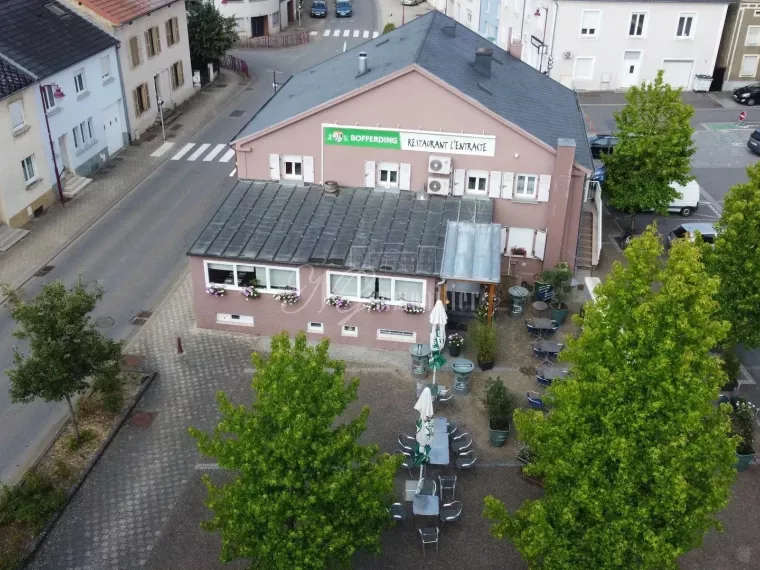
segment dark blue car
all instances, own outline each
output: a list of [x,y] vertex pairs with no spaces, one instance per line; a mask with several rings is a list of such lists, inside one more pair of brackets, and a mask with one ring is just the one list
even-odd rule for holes
[[328,10],[325,0],[314,0],[311,6],[310,12],[310,16],[316,18],[326,18]]
[[336,2],[336,17],[348,17],[352,15],[352,2],[343,0],[345,1],[340,1]]

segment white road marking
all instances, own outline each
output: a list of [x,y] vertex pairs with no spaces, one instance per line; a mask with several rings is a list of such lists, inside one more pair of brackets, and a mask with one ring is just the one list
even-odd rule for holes
[[210,144],[206,144],[204,143],[192,154],[188,157],[187,161],[193,161],[200,157],[210,146]]
[[351,33],[350,30],[346,29],[345,31],[344,29],[343,37],[348,37],[350,34]]
[[364,30],[363,33],[363,38],[366,39],[369,37],[369,32],[368,30]]
[[329,29],[324,31],[324,37],[329,37],[331,32],[331,29],[330,31]]
[[359,37],[360,33],[360,30],[354,30],[353,33],[353,37],[355,38]]
[[230,149],[220,158],[219,162],[227,162],[233,157],[235,153],[234,149]]
[[237,170],[235,168],[230,174],[229,176],[231,177],[235,175]]
[[214,147],[215,148],[204,157],[203,161],[208,161],[206,162],[213,160],[215,156],[219,154],[227,145],[223,144],[219,144]]
[[174,144],[173,142],[164,142],[158,149],[151,154],[152,157],[159,157],[166,153]]
[[187,143],[179,152],[173,156],[171,160],[179,160],[196,145],[193,143]]
[[346,52],[347,46],[347,42],[344,41],[343,52]]
[[316,31],[310,31],[310,35],[313,36],[319,35],[318,34],[318,32]]
[[372,38],[374,39],[378,37],[379,36],[379,32],[375,31],[374,33],[373,31]]

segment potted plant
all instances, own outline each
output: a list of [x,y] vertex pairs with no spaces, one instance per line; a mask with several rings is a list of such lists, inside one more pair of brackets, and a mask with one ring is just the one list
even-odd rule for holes
[[519,256],[526,256],[527,252],[525,248],[516,246],[513,246],[510,251],[512,255]]
[[486,389],[486,395],[483,401],[488,411],[489,425],[490,444],[495,447],[499,447],[503,446],[508,436],[510,429],[510,424],[516,405],[516,401],[514,395],[506,387],[500,377],[494,379],[489,379]]
[[569,311],[569,307],[567,301],[571,292],[571,285],[572,275],[568,263],[564,262],[558,262],[554,269],[545,270],[542,274],[542,280],[549,284],[553,290],[553,294],[549,302],[551,310],[551,319],[561,323],[565,320]]
[[739,438],[736,450],[737,460],[737,471],[744,471],[750,465],[756,454],[753,446],[754,442],[754,438],[756,407],[744,398],[736,397],[731,399],[732,410],[732,428],[733,434]]
[[478,365],[482,371],[491,370],[495,364],[497,348],[497,335],[496,330],[493,324],[480,321],[476,321],[474,332],[474,341],[476,352]]
[[459,357],[464,342],[464,338],[459,333],[453,333],[447,337],[448,343],[448,349],[450,356],[455,357]]
[[550,283],[546,282],[543,278],[543,273],[538,273],[533,275],[534,287],[533,291],[534,293],[534,301],[539,301],[548,302],[554,294]]
[[734,348],[726,348],[721,352],[720,357],[722,360],[722,366],[727,378],[726,384],[721,389],[721,391],[732,392],[738,387],[738,379],[740,371],[740,361],[736,353]]
[[206,288],[206,291],[209,295],[217,297],[224,297],[226,289],[221,285],[216,284],[212,284]]
[[519,442],[519,450],[515,458],[522,464],[521,471],[523,478],[537,484],[543,488],[543,477],[536,475],[530,475],[526,473],[526,468],[529,468],[535,461],[535,453],[531,447],[526,442]]

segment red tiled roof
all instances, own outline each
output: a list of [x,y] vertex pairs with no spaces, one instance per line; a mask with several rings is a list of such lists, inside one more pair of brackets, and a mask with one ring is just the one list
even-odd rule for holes
[[138,17],[162,7],[180,0],[78,0],[80,4],[90,9],[101,16],[116,24],[126,23]]

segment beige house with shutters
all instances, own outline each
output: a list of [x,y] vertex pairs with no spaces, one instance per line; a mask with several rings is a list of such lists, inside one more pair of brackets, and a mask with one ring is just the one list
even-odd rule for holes
[[128,0],[63,0],[64,3],[119,40],[118,59],[123,83],[124,99],[126,103],[130,140],[136,139],[159,120],[159,101],[163,102],[164,113],[181,103],[193,94],[192,75],[187,27],[187,20],[184,2],[168,0],[146,0],[138,3]]

